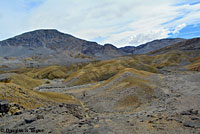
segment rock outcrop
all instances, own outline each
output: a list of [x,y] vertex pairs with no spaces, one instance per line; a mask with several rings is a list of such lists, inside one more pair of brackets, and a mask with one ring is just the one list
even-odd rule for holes
[[0,112],[1,114],[5,114],[9,112],[10,108],[9,102],[6,100],[0,100]]
[[0,82],[2,82],[7,83],[11,81],[11,79],[10,74],[6,73],[4,74],[0,74]]

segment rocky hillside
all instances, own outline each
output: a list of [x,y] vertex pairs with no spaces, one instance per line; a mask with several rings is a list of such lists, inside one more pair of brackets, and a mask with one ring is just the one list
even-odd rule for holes
[[7,70],[15,68],[24,67],[29,67],[29,68],[53,65],[65,65],[69,66],[76,63],[87,63],[91,61],[100,60],[106,60],[111,59],[122,56],[136,54],[143,54],[151,52],[154,53],[164,53],[175,49],[176,50],[183,45],[183,48],[188,45],[193,46],[190,44],[198,44],[198,38],[189,40],[181,39],[177,38],[173,39],[165,39],[157,40],[138,46],[139,47],[127,46],[122,48],[118,48],[111,44],[100,45],[95,42],[88,41],[80,39],[68,34],[62,33],[56,30],[52,29],[46,30],[43,29],[39,30],[28,32],[0,42],[0,70]]
[[132,54],[144,54],[152,51],[157,50],[164,47],[180,42],[185,41],[185,39],[177,38],[168,38],[170,39],[166,38],[168,39],[155,40],[151,42],[146,43],[139,46],[138,47],[128,46],[121,48],[119,49],[127,53]]
[[194,56],[197,56],[199,54],[200,50],[200,38],[194,38],[192,39],[187,40],[180,42],[176,43],[169,46],[164,47],[160,49],[150,52],[150,54],[155,54],[153,55],[157,54],[166,53],[173,51],[181,51],[189,53],[187,54],[191,53],[189,54],[194,54]]
[[108,45],[103,46],[96,43],[97,42],[92,42],[80,39],[68,34],[65,34],[53,29],[54,30],[38,30],[22,34],[6,40],[0,42],[0,56],[19,56],[23,55],[40,54],[55,54],[65,53],[66,55],[66,52],[70,53],[80,53],[84,54],[88,56],[97,57],[101,57],[101,58],[105,56],[112,57],[119,56],[123,55],[123,52],[119,50],[115,47],[111,45],[106,44]]
[[22,56],[45,55],[58,55],[62,54],[66,56],[76,56],[77,54],[81,54],[92,57],[96,57],[106,59],[110,57],[114,57],[118,56],[134,54],[143,54],[171,45],[178,42],[185,41],[184,39],[174,38],[176,39],[165,39],[157,40],[138,46],[139,47],[128,46],[121,48],[117,48],[111,44],[100,45],[95,42],[88,41],[80,39],[68,34],[62,33],[54,29],[46,29],[48,30],[40,29],[42,30],[37,30],[25,33],[6,40],[0,42],[0,56],[5,57],[18,56]]

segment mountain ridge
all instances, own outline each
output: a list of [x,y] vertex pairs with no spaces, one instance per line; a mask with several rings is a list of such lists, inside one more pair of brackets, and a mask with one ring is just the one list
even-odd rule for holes
[[62,33],[57,30],[53,29],[47,30],[49,29],[40,29],[42,30],[37,30],[21,34],[16,36],[0,42],[0,46],[3,47],[15,47],[13,48],[19,47],[36,49],[39,48],[46,48],[51,50],[58,51],[59,53],[66,50],[85,54],[89,56],[93,56],[96,57],[100,56],[100,57],[104,54],[112,57],[113,56],[117,56],[122,55],[123,52],[120,51],[113,47],[108,48],[111,49],[113,48],[113,51],[115,51],[115,54],[113,55],[110,53],[105,53],[105,51],[104,51],[107,47],[99,44],[95,42],[83,40],[68,34]]
[[188,52],[192,51],[192,52],[195,56],[199,54],[200,50],[200,38],[192,38],[194,39],[190,39],[180,42],[164,47],[157,50],[155,50],[149,53],[150,54],[156,55],[158,54],[167,53],[171,51],[181,51]]
[[154,40],[150,42],[145,43],[135,47],[136,46],[126,46],[121,48],[119,48],[123,51],[127,52],[131,54],[143,54],[159,49],[164,47],[167,46],[180,42],[184,41],[187,39],[177,38],[163,38],[165,39],[160,39]]
[[[24,33],[21,34],[5,40],[0,41],[0,46],[3,47],[7,46],[12,47],[20,47],[18,46],[36,48],[40,47],[54,49],[58,49],[62,48],[63,49],[67,49],[77,51],[79,51],[86,55],[95,56],[93,52],[91,52],[91,48],[88,49],[87,46],[92,47],[93,50],[96,49],[105,55],[104,50],[104,49],[108,48],[114,50],[116,55],[113,56],[120,56],[130,54],[142,54],[147,53],[156,49],[159,49],[166,46],[179,42],[183,41],[186,39],[176,38],[168,38],[156,40],[142,44],[136,47],[134,46],[127,46],[119,48],[118,48],[114,45],[110,44],[110,47],[108,47],[108,44],[101,45],[93,41],[89,41],[75,37],[75,36],[69,34],[63,33],[55,29],[40,29],[36,30]],[[110,53],[107,54],[110,55]],[[97,53],[99,52],[94,52]]]
[[97,60],[106,60],[118,57],[129,55],[139,54],[143,54],[158,50],[176,43],[180,43],[189,40],[177,38],[173,39],[163,39],[157,40],[143,44],[137,47],[131,46],[127,46],[122,48],[118,48],[112,44],[107,44],[101,45],[95,42],[86,40],[80,39],[72,35],[63,33],[55,29],[40,29],[21,34],[13,37],[6,40],[0,41],[0,62],[0,66],[5,65],[11,67],[16,67],[20,65],[28,67],[32,67],[54,65],[54,64],[59,65],[70,65],[75,63],[86,62]]

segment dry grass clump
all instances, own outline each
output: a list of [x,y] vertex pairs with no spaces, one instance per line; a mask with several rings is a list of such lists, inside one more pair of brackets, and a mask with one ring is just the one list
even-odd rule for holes
[[152,93],[153,91],[149,85],[148,85],[150,82],[144,79],[138,77],[131,76],[127,77],[120,82],[125,83],[126,81],[127,84],[123,87],[126,88],[127,88],[135,86],[142,89],[144,91],[148,93]]
[[26,88],[31,89],[35,87],[40,86],[43,82],[41,80],[33,79],[32,78],[22,74],[14,74],[12,75],[11,76],[11,82],[22,87]]
[[194,56],[189,60],[192,62],[200,62],[200,54],[196,55],[198,56]]
[[38,92],[33,90],[27,89],[13,83],[0,83],[0,100],[5,99],[9,101],[9,103],[15,103],[20,105],[27,109],[33,109],[38,107],[45,106],[52,104],[61,103],[77,103],[76,100],[71,97],[72,96],[62,94],[54,93]]
[[43,79],[50,79],[65,78],[67,76],[66,71],[67,73],[67,69],[66,67],[58,66],[48,66],[50,67],[46,67],[39,69],[35,69],[27,73],[27,75],[34,78]]
[[200,62],[196,62],[194,63],[193,63],[187,66],[188,69],[192,71],[200,71]]
[[66,102],[70,101],[74,101],[76,100],[72,98],[74,97],[68,95],[59,93],[51,92],[36,92],[40,95],[43,96],[48,100],[53,100],[53,101],[58,103],[62,103],[66,101]]
[[145,64],[148,64],[152,66],[157,68],[161,68],[169,66],[174,66],[178,65],[183,62],[190,62],[190,60],[191,58],[185,54],[186,53],[179,51],[175,51],[177,52],[172,51],[172,52],[167,53],[154,56],[146,55],[139,55],[132,57],[135,59]]
[[119,101],[117,102],[116,106],[120,108],[121,109],[127,107],[138,107],[142,104],[141,103],[137,96],[131,95],[129,95],[123,98]]
[[199,55],[195,56],[197,57],[191,58],[191,61],[192,63],[186,66],[185,67],[189,69],[191,71],[200,71],[200,53]]
[[[64,67],[52,66],[49,67],[40,69],[23,70],[23,72],[21,69],[19,74],[14,73],[10,73],[10,81],[6,83],[1,81],[0,86],[0,100],[6,99],[7,100],[11,103],[15,103],[20,105],[27,109],[31,109],[35,108],[49,105],[59,103],[79,103],[75,99],[68,95],[50,92],[42,92],[31,90],[35,87],[40,86],[43,82],[43,81],[38,79],[45,78],[50,78],[48,79],[59,78],[64,77],[63,72],[64,74],[65,69]],[[37,79],[33,79],[32,77],[39,78]]]
[[[126,83],[122,85],[126,86],[125,85],[128,87],[131,86],[138,81],[142,80],[140,81],[143,82],[149,82],[144,79],[144,78],[150,75],[152,75],[155,73],[151,73],[146,71],[138,70],[131,68],[126,68],[124,69],[119,72],[114,76],[107,80],[99,86],[103,86],[107,84],[108,84],[113,81],[117,81],[117,79],[121,77],[123,74],[127,73],[131,73],[135,75],[135,76],[136,77],[132,78],[134,76],[130,76],[130,78],[124,77],[120,82],[113,86],[117,86],[119,84]],[[131,81],[129,81],[133,79],[135,79],[134,83]],[[115,88],[117,87],[112,87]]]
[[[109,87],[109,91],[114,90],[120,89],[124,89],[134,87],[138,87],[136,88],[142,89],[140,90],[146,94],[152,95],[153,93],[153,87],[151,81],[150,81],[146,79],[145,80],[145,76],[149,75],[147,71],[147,74],[138,74],[136,71],[136,73],[132,70],[130,71],[128,72],[130,72],[134,74],[134,75],[127,76],[121,77],[123,78],[119,80],[119,77],[123,75],[126,72],[121,72],[112,78],[106,81],[101,85],[99,86],[104,86],[109,84],[110,83],[114,83]],[[143,71],[142,73],[144,73]]]
[[89,56],[85,55],[81,53],[79,53],[75,55],[74,58],[89,59],[96,59]]
[[70,74],[65,81],[66,82],[68,82],[74,79],[74,80],[71,84],[72,86],[77,85],[86,84],[101,81],[107,80],[115,75],[119,72],[125,69],[131,68],[139,70],[144,70],[150,72],[157,72],[157,69],[148,65],[141,63],[131,58],[125,60],[117,59],[105,61],[103,61],[95,63],[91,63],[84,67]]
[[25,63],[26,62],[28,61],[32,61],[34,60],[30,57],[28,57],[24,58]]
[[159,55],[155,58],[157,58],[156,60],[156,64],[155,62],[154,66],[162,68],[162,67],[171,66],[179,65],[181,62],[189,62],[189,60],[190,60],[188,56],[183,53],[179,52],[169,52],[171,53],[163,54],[164,55]]

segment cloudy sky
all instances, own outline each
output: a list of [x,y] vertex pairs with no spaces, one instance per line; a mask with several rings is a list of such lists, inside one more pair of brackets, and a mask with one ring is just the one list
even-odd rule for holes
[[100,44],[111,43],[119,47],[129,45],[136,46],[143,43],[157,39],[166,38],[187,38],[200,37],[200,0],[0,0],[0,40],[3,40],[21,33],[38,29],[57,29],[62,32],[68,33],[80,38],[92,41],[96,41]]

